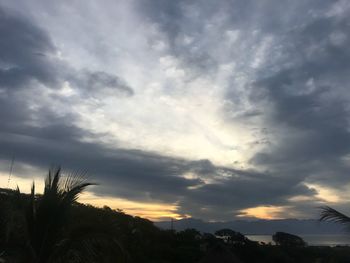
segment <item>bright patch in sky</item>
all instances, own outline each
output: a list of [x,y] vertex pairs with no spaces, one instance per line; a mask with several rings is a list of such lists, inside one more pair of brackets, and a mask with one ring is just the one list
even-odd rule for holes
[[288,208],[289,207],[263,206],[258,206],[260,207],[249,208],[241,210],[241,215],[240,213],[239,217],[249,217],[263,219],[283,219],[283,214]]

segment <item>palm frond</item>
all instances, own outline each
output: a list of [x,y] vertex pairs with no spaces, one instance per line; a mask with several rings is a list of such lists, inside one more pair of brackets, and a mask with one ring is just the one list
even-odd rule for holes
[[34,198],[35,196],[35,185],[34,181],[33,181],[31,189],[31,197]]
[[321,211],[320,216],[320,221],[326,221],[343,224],[346,225],[350,225],[350,217],[349,217],[338,211],[328,206],[322,206],[324,207],[320,207]]
[[61,204],[62,206],[69,205],[69,206],[76,202],[79,196],[85,189],[87,187],[96,184],[88,182],[86,176],[86,171],[76,171],[74,172],[68,173],[67,175],[62,178],[59,189],[62,198],[61,200]]
[[87,182],[87,172],[83,170],[79,171],[74,171],[69,173],[61,180],[60,185],[60,190],[64,192],[68,192],[73,188]]
[[58,192],[59,188],[59,184],[61,175],[61,167],[59,166],[55,167],[51,167],[49,171],[48,175],[45,181],[45,185],[44,194],[50,194],[54,195]]
[[17,185],[15,192],[18,194],[21,194],[19,186]]
[[61,175],[61,167],[57,166],[59,167],[56,167],[52,168],[51,172],[53,173],[53,177],[52,181],[51,188],[54,192],[57,192],[59,190],[59,186]]
[[27,215],[28,228],[31,238],[30,242],[37,259],[45,262],[50,256],[55,245],[62,236],[62,229],[68,224],[70,209],[82,191],[84,191],[86,187],[93,184],[86,181],[85,174],[77,173],[68,174],[67,176],[62,176],[62,169],[59,167],[54,167],[50,169],[45,182],[44,194],[36,200],[34,191],[35,189],[33,184],[31,196],[31,204]]
[[94,185],[91,183],[85,183],[76,186],[69,191],[64,193],[62,197],[62,204],[73,204],[78,198],[82,191],[83,192],[87,186]]

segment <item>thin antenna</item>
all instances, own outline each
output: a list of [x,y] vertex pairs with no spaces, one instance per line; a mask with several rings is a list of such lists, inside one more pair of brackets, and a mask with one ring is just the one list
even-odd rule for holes
[[9,186],[12,174],[14,162],[15,158],[13,154],[12,158],[10,168],[8,180],[7,184],[7,188],[9,188]]
[[171,218],[171,229],[173,232],[174,228],[174,220],[175,219]]

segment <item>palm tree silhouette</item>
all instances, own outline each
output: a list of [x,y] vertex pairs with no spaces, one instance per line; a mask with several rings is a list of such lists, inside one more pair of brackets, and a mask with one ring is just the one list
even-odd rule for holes
[[327,221],[331,222],[338,223],[345,225],[348,227],[350,227],[350,217],[349,217],[342,213],[328,206],[322,206],[324,207],[320,207],[321,211],[320,216],[320,221]]
[[80,194],[89,186],[94,185],[87,181],[84,173],[72,173],[62,178],[61,168],[51,168],[45,181],[44,192],[42,196],[35,196],[35,184],[32,185],[30,199],[28,209],[26,213],[26,218],[28,234],[28,245],[31,262],[39,263],[54,262],[105,262],[98,260],[98,257],[104,257],[109,256],[116,260],[107,262],[120,262],[124,255],[123,249],[116,239],[106,231],[102,231],[98,226],[84,226],[84,228],[70,229],[67,227],[70,219],[70,212],[71,208],[76,202]]

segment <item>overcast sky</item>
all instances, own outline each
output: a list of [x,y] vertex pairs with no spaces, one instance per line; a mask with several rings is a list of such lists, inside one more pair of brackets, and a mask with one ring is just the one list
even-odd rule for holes
[[[346,212],[350,198],[350,89],[350,2],[346,0],[262,0],[182,1],[148,0],[91,1],[0,0],[0,187],[28,186],[33,177],[39,183],[50,165],[59,163],[67,170],[87,170],[92,181],[100,183],[83,200],[99,205],[105,204],[153,219],[190,216],[207,220],[229,220],[240,217],[277,218],[317,218],[317,207],[323,204],[331,205]],[[15,159],[12,178],[8,184],[9,167],[13,155]]]

